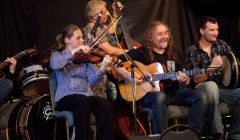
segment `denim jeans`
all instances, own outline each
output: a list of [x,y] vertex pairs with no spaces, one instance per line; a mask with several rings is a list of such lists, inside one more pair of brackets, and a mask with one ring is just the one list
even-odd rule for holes
[[7,79],[3,79],[1,80],[0,81],[0,92],[1,90],[0,95],[0,106],[5,102],[10,95],[11,91],[12,91],[13,87],[12,81]]
[[206,112],[207,122],[205,123],[209,124],[210,128],[210,132],[211,134],[222,133],[223,135],[223,125],[221,120],[221,116],[220,112],[218,108],[219,102],[219,91],[218,87],[216,83],[212,81],[208,81],[208,82],[201,83],[196,86],[195,88],[198,90],[202,91],[202,92],[205,97],[203,98],[204,100],[204,104],[206,104],[207,108]]
[[202,113],[206,111],[206,106],[203,101],[203,97],[204,97],[202,93],[196,90],[194,90],[186,88],[181,88],[175,92],[174,96],[170,96],[170,100],[177,102],[182,103],[188,106],[189,106],[189,111],[187,117],[188,125],[189,125],[194,128],[198,133],[200,135],[202,131],[204,117],[204,113]]
[[233,117],[230,131],[229,132],[229,138],[234,139],[240,140],[240,88],[234,89],[225,89],[221,87],[219,89],[220,99],[220,101],[224,102],[228,104],[230,104],[234,106],[234,110],[232,115]]
[[159,134],[165,130],[168,126],[168,117],[167,106],[168,100],[172,100],[172,101],[184,103],[186,105],[190,107],[188,115],[187,114],[188,123],[191,127],[195,128],[198,133],[201,134],[204,115],[205,110],[206,108],[204,104],[202,99],[202,95],[200,92],[196,91],[187,88],[183,88],[178,90],[171,96],[166,96],[166,94],[162,92],[155,92],[147,93],[147,95],[141,100],[140,101],[142,106],[147,108],[151,108],[152,110],[152,115],[153,129],[153,133],[158,134]]
[[159,134],[168,127],[168,122],[167,107],[167,103],[166,94],[163,92],[148,92],[140,101],[142,107],[151,109],[151,116],[153,127],[153,133],[155,134]]

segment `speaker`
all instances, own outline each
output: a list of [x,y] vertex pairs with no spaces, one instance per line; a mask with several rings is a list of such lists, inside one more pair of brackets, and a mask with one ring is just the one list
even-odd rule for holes
[[198,134],[195,129],[187,125],[181,124],[178,124],[174,125],[168,128],[163,132],[161,134],[159,140],[200,140],[200,136]]
[[160,135],[158,134],[154,135],[150,135],[142,136],[131,136],[127,139],[130,140],[159,140],[160,139]]

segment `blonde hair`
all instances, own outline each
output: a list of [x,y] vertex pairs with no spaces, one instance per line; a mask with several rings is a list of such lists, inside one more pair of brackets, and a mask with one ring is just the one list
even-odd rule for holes
[[106,3],[104,1],[100,0],[92,0],[88,2],[85,8],[85,16],[87,19],[88,21],[89,19],[89,18],[97,15],[102,11],[103,7],[106,7]]

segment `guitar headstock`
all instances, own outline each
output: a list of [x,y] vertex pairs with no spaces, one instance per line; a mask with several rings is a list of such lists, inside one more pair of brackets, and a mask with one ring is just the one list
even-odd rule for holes
[[32,49],[28,49],[21,52],[22,53],[25,55],[32,56],[37,55],[38,51],[36,49],[30,48]]

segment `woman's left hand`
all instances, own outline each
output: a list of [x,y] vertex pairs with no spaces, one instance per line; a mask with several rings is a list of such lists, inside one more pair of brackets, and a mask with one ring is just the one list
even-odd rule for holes
[[101,66],[101,68],[100,68],[102,72],[105,72],[107,67],[112,63],[112,57],[111,57],[108,55],[106,55],[103,59]]
[[[113,11],[113,17],[117,17],[118,15],[117,14],[115,4],[116,6],[116,2],[115,1],[112,5]],[[120,11],[124,8],[123,4],[121,2],[117,1],[117,7],[118,7]]]

